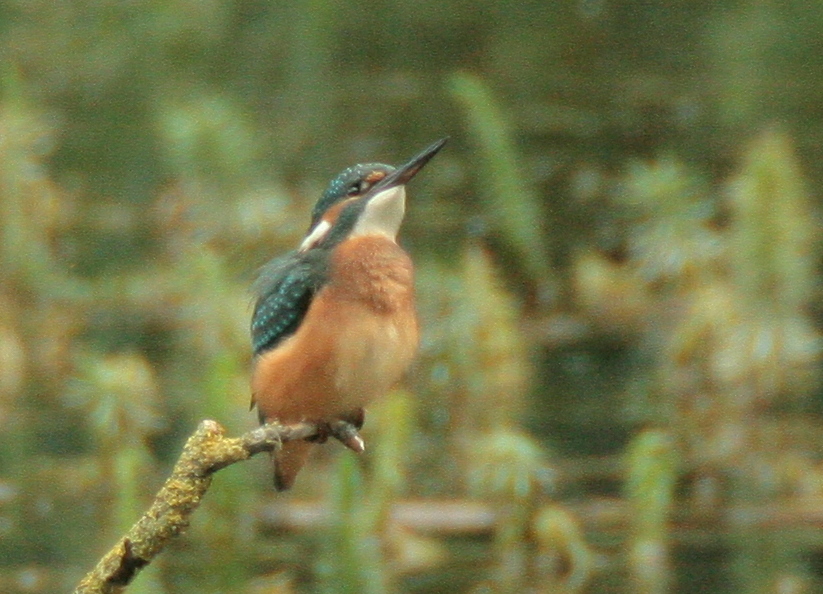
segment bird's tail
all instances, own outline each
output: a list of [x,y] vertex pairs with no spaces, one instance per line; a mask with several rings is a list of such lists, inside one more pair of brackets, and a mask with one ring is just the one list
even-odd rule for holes
[[307,460],[313,444],[307,441],[301,440],[284,442],[281,449],[275,452],[272,457],[274,470],[274,486],[277,491],[283,491],[289,489],[293,484],[298,473]]

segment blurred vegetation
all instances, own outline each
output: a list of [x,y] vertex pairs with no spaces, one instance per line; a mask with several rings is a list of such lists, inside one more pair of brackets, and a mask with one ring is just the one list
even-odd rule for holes
[[820,160],[814,158],[823,140],[823,5],[807,2],[500,2],[170,1],[41,2],[0,0],[0,524],[0,591],[12,594],[68,591],[148,504],[197,421],[212,417],[237,433],[254,425],[247,386],[249,285],[260,264],[299,243],[312,204],[334,173],[358,161],[400,162],[437,137],[452,136],[448,148],[414,181],[402,239],[417,263],[423,344],[410,380],[368,413],[368,453],[359,459],[332,444],[322,449],[289,495],[274,496],[264,461],[238,465],[220,472],[191,528],[128,591],[288,593],[299,592],[636,592],[803,593],[823,590],[823,398],[820,369]]

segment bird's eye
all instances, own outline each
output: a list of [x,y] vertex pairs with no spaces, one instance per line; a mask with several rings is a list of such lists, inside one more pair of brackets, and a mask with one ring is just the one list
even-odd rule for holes
[[363,180],[357,180],[351,184],[348,188],[347,193],[348,196],[353,196],[358,195],[364,193],[368,189],[370,185],[367,181]]

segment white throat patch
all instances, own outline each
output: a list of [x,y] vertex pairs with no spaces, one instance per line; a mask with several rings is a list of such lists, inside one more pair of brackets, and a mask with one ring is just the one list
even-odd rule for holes
[[351,233],[351,237],[371,235],[382,235],[394,240],[401,226],[405,211],[405,186],[401,185],[389,188],[378,193],[369,200],[354,227]]

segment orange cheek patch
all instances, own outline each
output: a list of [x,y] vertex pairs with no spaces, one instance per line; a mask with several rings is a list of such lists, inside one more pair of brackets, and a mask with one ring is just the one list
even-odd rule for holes
[[358,197],[353,197],[342,201],[328,209],[321,219],[327,222],[333,226],[339,217],[340,214],[345,207],[351,202]]

